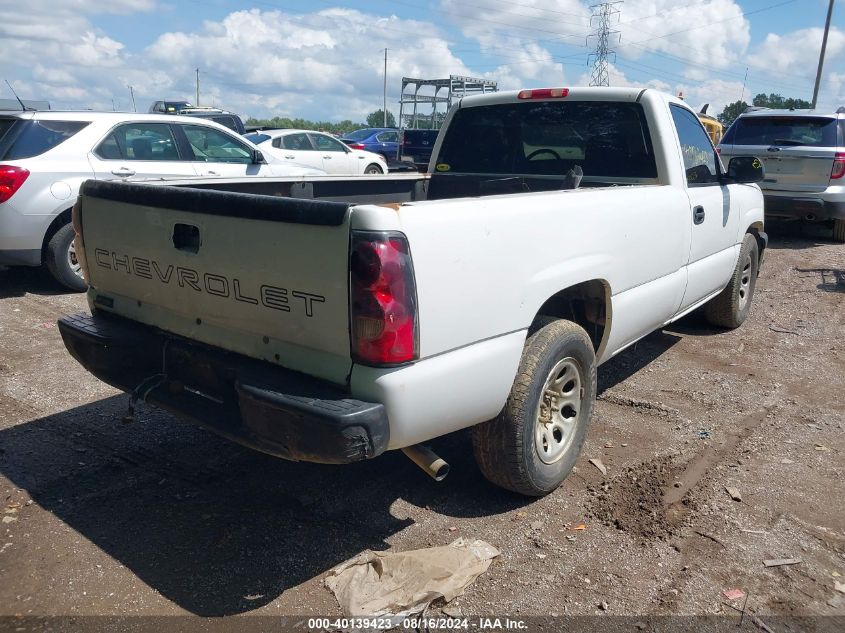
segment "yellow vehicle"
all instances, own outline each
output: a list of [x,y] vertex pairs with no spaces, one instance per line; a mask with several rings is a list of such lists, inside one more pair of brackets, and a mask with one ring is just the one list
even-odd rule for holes
[[724,129],[722,124],[717,119],[702,112],[698,112],[698,117],[712,141],[714,145],[718,145],[723,135]]

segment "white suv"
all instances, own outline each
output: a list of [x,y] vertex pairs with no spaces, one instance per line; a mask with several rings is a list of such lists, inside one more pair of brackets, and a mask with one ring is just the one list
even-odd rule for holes
[[26,111],[0,113],[0,265],[45,266],[59,282],[71,289],[81,291],[85,289],[73,245],[74,232],[70,225],[71,209],[76,200],[81,183],[88,179],[147,178],[201,176],[237,177],[248,176],[307,176],[325,174],[321,170],[282,162],[261,152],[256,146],[217,123],[192,117],[152,114],[97,112]]

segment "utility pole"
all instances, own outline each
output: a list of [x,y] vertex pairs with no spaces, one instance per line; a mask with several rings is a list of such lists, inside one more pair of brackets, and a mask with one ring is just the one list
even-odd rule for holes
[[199,106],[200,83],[199,76],[199,68],[196,68],[196,101],[195,105]]
[[609,86],[608,58],[615,58],[615,51],[610,48],[610,41],[613,36],[618,35],[619,31],[610,29],[611,19],[617,18],[620,12],[615,6],[622,3],[622,0],[613,1],[590,6],[593,13],[591,17],[591,26],[594,20],[598,22],[597,30],[588,36],[596,38],[595,51],[589,55],[588,59],[593,58],[593,68],[589,86]]
[[387,127],[387,120],[386,97],[387,73],[387,60],[388,50],[386,47],[384,50],[384,67],[383,90],[383,127]]
[[129,85],[128,87],[130,92],[130,95],[134,112],[137,112],[137,110],[134,97],[134,91],[133,86]]
[[821,48],[812,101],[811,108],[815,109],[817,104],[817,100],[820,84],[824,60],[832,14],[834,4],[834,0],[830,0],[828,9]]

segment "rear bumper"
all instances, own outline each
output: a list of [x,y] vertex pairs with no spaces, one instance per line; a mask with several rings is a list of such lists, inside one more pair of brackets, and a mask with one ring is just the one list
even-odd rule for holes
[[375,457],[388,448],[389,426],[384,405],[353,400],[337,386],[273,365],[192,341],[125,319],[99,313],[94,316],[79,314],[60,318],[58,325],[64,342],[71,355],[96,377],[117,388],[137,395],[146,401],[177,414],[229,439],[254,449],[290,460],[324,463],[348,463]]
[[805,194],[794,194],[780,195],[765,193],[764,198],[765,203],[764,210],[766,217],[771,218],[794,219],[805,219],[811,221],[822,221],[832,219],[845,219],[845,196],[830,196],[816,196]]

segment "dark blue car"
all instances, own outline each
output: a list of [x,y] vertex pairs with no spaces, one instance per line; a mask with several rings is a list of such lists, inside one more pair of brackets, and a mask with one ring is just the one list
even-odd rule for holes
[[399,133],[397,129],[393,128],[366,128],[354,131],[343,136],[340,140],[353,149],[365,150],[383,155],[386,159],[393,160],[397,159],[399,143]]

